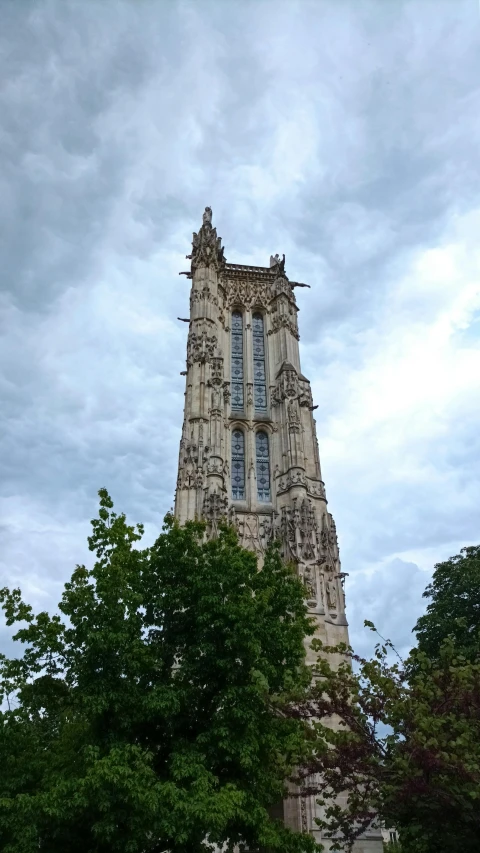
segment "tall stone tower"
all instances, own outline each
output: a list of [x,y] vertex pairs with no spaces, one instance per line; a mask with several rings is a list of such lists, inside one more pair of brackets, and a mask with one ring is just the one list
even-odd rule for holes
[[[192,234],[191,271],[184,273],[191,281],[189,330],[187,348],[185,405],[174,513],[181,523],[196,517],[206,520],[209,534],[214,536],[221,520],[227,518],[237,527],[241,545],[258,553],[260,561],[271,539],[281,539],[284,559],[295,562],[308,594],[308,607],[317,620],[317,636],[326,644],[348,643],[344,595],[335,524],[328,508],[321,472],[310,383],[301,371],[295,287],[306,286],[287,279],[284,257],[272,256],[268,268],[227,263],[221,241],[212,225],[212,210],[206,207],[200,232]],[[291,799],[284,804],[284,818],[292,827],[319,834],[314,821],[316,807],[313,799]],[[361,846],[358,850],[382,849]]]
[[310,383],[300,370],[298,321],[295,288],[301,285],[286,278],[284,258],[271,257],[268,268],[227,263],[221,241],[212,225],[212,210],[206,207],[200,232],[193,234],[190,272],[185,273],[192,281],[186,371],[185,406],[174,513],[181,523],[198,516],[206,520],[210,534],[214,536],[219,522],[227,516],[237,527],[241,544],[262,556],[272,538],[281,538],[284,558],[295,563],[308,591],[309,610],[317,616],[319,637],[329,644],[348,640],[343,589],[335,525],[328,508],[321,472]]

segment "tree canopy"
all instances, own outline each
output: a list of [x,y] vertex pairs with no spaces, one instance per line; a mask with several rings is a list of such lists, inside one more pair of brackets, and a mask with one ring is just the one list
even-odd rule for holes
[[426,613],[419,618],[414,629],[417,636],[418,648],[431,657],[438,657],[441,644],[447,635],[453,635],[458,650],[469,659],[476,660],[480,653],[480,546],[471,546],[462,549],[460,554],[436,565],[431,583],[427,587],[423,596],[430,599]]
[[89,546],[96,556],[93,567],[78,566],[64,589],[58,614],[34,613],[17,590],[0,592],[8,624],[20,623],[15,636],[25,649],[17,659],[1,659],[1,690],[7,705],[0,716],[0,847],[4,853],[36,853],[40,850],[76,853],[150,853],[203,851],[212,843],[297,852],[314,850],[313,838],[289,831],[268,812],[285,794],[285,782],[295,765],[305,759],[307,748],[303,723],[282,713],[286,702],[308,685],[309,675],[304,662],[304,637],[312,631],[305,606],[303,586],[272,548],[259,572],[255,555],[241,548],[232,529],[222,530],[216,540],[205,542],[203,525],[194,521],[181,527],[168,515],[162,533],[151,548],[139,547],[144,528],[129,526],[124,515],[115,513],[108,493],[101,489],[99,517],[94,520]]
[[[312,643],[319,651],[315,678],[303,701],[291,706],[289,713],[310,722],[316,738],[309,761],[300,769],[299,778],[305,788],[323,804],[322,827],[334,840],[332,849],[351,850],[355,841],[372,823],[379,822],[399,830],[402,853],[476,853],[480,844],[480,656],[473,643],[474,630],[464,635],[462,622],[457,638],[450,633],[451,619],[445,618],[443,632],[436,622],[431,656],[420,647],[413,649],[405,663],[398,657],[391,642],[380,637],[372,660],[361,658],[346,646],[324,647],[316,639]],[[453,613],[455,605],[444,592],[444,612]],[[421,644],[427,645],[428,631],[425,626]],[[343,663],[336,665],[339,654],[343,654]],[[366,626],[375,631],[373,624],[366,621]]]
[[463,549],[461,555],[438,565],[426,594],[432,601],[417,624],[418,646],[403,663],[391,643],[380,638],[372,660],[361,658],[345,646],[330,648],[313,639],[319,657],[312,673],[305,665],[305,638],[313,633],[300,580],[272,546],[259,572],[255,555],[241,548],[234,531],[226,526],[215,540],[205,541],[204,524],[192,521],[182,527],[167,515],[162,533],[151,547],[141,547],[142,525],[130,526],[123,514],[117,515],[107,491],[100,490],[100,511],[88,544],[95,557],[92,568],[78,566],[63,591],[58,614],[35,613],[16,590],[1,590],[0,603],[24,653],[10,660],[0,655],[0,765],[0,849],[6,853],[166,853],[204,853],[214,845],[291,853],[315,853],[313,837],[290,831],[271,815],[294,777],[306,794],[323,802],[322,828],[333,838],[333,848],[349,851],[362,831],[377,819],[399,830],[402,853],[476,853],[480,840],[480,665],[478,627],[480,547]]

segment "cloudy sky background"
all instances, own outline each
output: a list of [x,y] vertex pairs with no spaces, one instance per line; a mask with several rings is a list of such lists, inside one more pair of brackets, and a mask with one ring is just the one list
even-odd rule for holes
[[175,320],[188,312],[188,281],[178,275],[205,206],[210,204],[229,261],[267,265],[270,253],[286,252],[289,277],[312,284],[299,292],[302,368],[313,384],[321,458],[330,508],[336,519],[347,585],[351,641],[364,652],[372,641],[361,625],[368,617],[406,651],[434,563],[479,540],[480,493],[480,8],[478,0],[375,0],[196,0],[3,2],[0,42],[0,361],[1,423],[0,484],[0,584],[19,585],[35,607],[52,609],[76,563],[91,560],[86,544],[100,486],[107,486],[118,509],[146,525],[146,542],[152,542],[173,499],[182,413],[187,326]]

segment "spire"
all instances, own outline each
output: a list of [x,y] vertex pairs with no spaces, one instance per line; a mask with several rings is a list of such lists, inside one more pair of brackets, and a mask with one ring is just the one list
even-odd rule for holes
[[221,244],[221,238],[217,236],[216,228],[212,227],[212,209],[207,206],[203,214],[203,223],[198,233],[194,232],[192,242],[192,254],[185,256],[191,260],[191,268],[192,274],[199,265],[213,266],[218,270],[224,267],[226,260],[224,256],[224,249]]

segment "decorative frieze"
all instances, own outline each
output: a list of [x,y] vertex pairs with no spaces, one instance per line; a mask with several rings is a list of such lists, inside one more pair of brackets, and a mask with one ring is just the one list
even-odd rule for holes
[[326,498],[325,491],[325,487],[323,481],[319,480],[315,480],[307,477],[304,470],[300,468],[296,468],[289,471],[285,474],[278,477],[277,482],[277,496],[293,487],[300,485],[305,487],[308,494],[313,497]]
[[225,306],[228,310],[234,306],[240,306],[247,309],[251,309],[257,307],[267,309],[269,305],[272,295],[270,282],[266,281],[244,280],[235,280],[227,281],[225,302]]

